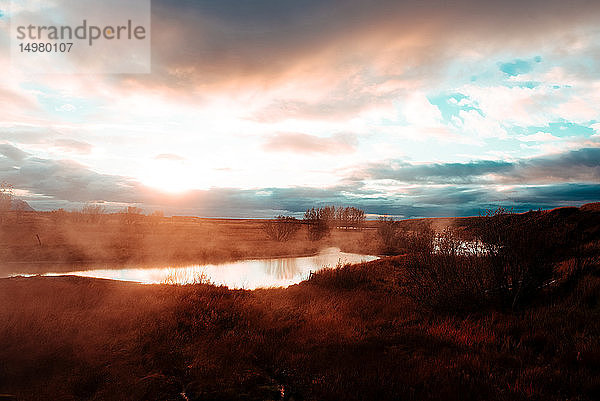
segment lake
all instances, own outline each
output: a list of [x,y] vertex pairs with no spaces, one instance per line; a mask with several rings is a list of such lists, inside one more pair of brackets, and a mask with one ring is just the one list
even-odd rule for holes
[[327,248],[312,256],[245,260],[234,262],[218,264],[194,265],[179,267],[148,268],[104,269],[77,271],[62,273],[47,273],[43,276],[75,275],[80,276],[137,282],[147,284],[169,283],[174,284],[186,284],[204,282],[225,286],[235,289],[250,289],[276,287],[286,287],[308,279],[310,273],[326,268],[334,268],[339,265],[359,263],[379,259],[375,256],[341,252],[340,248]]

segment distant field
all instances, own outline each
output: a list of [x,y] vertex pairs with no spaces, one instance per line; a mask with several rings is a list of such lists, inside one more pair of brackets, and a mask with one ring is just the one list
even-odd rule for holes
[[245,219],[206,219],[190,217],[174,217],[136,216],[133,221],[120,214],[103,215],[90,217],[74,213],[40,212],[5,213],[0,224],[0,274],[31,273],[42,273],[48,271],[68,271],[71,265],[95,267],[152,266],[161,266],[165,264],[216,263],[251,258],[307,255],[314,254],[323,248],[335,246],[346,252],[378,254],[379,246],[376,236],[376,222],[366,222],[364,230],[351,230],[333,229],[330,236],[317,241],[308,240],[304,226],[290,241],[280,242],[269,239],[263,227],[264,220]]

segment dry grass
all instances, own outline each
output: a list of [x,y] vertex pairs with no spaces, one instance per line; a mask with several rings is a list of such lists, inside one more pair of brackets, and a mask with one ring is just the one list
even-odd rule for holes
[[280,399],[280,389],[295,399],[320,400],[409,399],[561,400],[565,399],[592,400],[599,396],[600,279],[597,274],[586,276],[565,294],[556,289],[543,294],[535,304],[516,313],[489,310],[467,315],[430,314],[424,312],[393,285],[395,274],[403,268],[400,257],[318,273],[311,281],[285,289],[234,291],[202,284],[186,286],[148,286],[73,277],[4,279],[0,281],[0,344],[0,392],[16,394],[23,400],[51,399],[72,400],[176,400],[183,391],[189,399],[236,399],[253,400]]
[[[595,400],[600,398],[600,272],[598,264],[588,264],[585,269],[541,290],[535,298],[517,310],[488,306],[461,313],[423,309],[398,282],[407,269],[407,256],[399,256],[317,273],[308,281],[288,288],[250,291],[232,290],[201,284],[183,286],[167,285],[150,286],[75,277],[40,277],[0,279],[0,393],[16,394],[20,400],[183,400],[182,392],[190,400],[550,400]],[[597,239],[584,246],[588,256],[598,256]],[[556,265],[568,271],[573,264],[561,259]],[[586,235],[596,236],[593,225],[587,225]]]
[[[329,236],[317,241],[309,241],[304,226],[287,241],[283,242],[270,239],[264,229],[265,220],[239,220],[184,218],[168,218],[152,216],[139,216],[135,222],[128,222],[119,214],[94,216],[93,221],[75,213],[39,212],[23,212],[4,215],[0,225],[0,269],[0,276],[18,273],[41,273],[51,271],[70,271],[75,263],[78,271],[85,267],[121,268],[125,265],[147,267],[169,265],[217,263],[243,259],[314,254],[322,248],[336,246],[347,252],[377,253],[377,245],[370,239],[373,230],[333,230]],[[364,244],[374,244],[370,248]]]

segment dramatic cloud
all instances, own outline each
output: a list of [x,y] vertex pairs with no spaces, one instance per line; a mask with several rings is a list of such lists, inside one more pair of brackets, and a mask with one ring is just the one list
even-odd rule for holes
[[[581,0],[480,1],[314,0],[248,1],[230,0],[154,0],[152,6],[152,74],[30,76],[10,68],[9,52],[0,53],[0,101],[4,106],[0,124],[0,181],[10,181],[37,209],[76,208],[85,202],[101,201],[116,209],[132,204],[176,214],[248,217],[300,212],[308,206],[329,203],[358,205],[370,212],[410,216],[469,214],[500,203],[520,210],[599,200],[600,118],[600,2]],[[0,44],[9,45],[8,24],[0,23]]]
[[357,180],[392,180],[404,183],[439,184],[465,183],[518,184],[543,184],[561,182],[587,182],[600,183],[600,148],[588,148],[552,156],[541,157],[510,162],[506,161],[476,161],[465,163],[440,163],[416,165],[404,162],[393,162],[370,166],[353,174],[352,179]]
[[[357,0],[256,1],[242,5],[237,0],[186,2],[159,1],[153,3],[153,38],[157,39],[157,55],[163,68],[158,73],[176,82],[211,82],[217,77],[231,81],[243,76],[254,78],[267,74],[271,76],[292,73],[300,63],[308,67],[315,66],[318,60],[329,59],[321,68],[331,66],[330,59],[337,59],[342,65],[361,55],[366,58],[394,50],[407,68],[416,62],[434,63],[426,73],[431,73],[442,61],[456,50],[454,43],[462,43],[468,35],[473,47],[519,46],[524,36],[530,42],[544,42],[550,39],[549,33],[557,32],[574,25],[595,24],[600,7],[599,3],[582,0],[570,4],[557,0],[486,2],[467,0],[453,1],[451,6],[445,1],[439,0],[418,2],[408,1],[380,0],[367,3]],[[524,61],[516,60],[506,68],[525,72]]]
[[[331,204],[344,205],[352,204],[362,208],[371,214],[390,214],[404,217],[470,215],[501,205],[521,210],[562,205],[576,205],[596,200],[600,185],[600,149],[585,149],[553,157],[513,162],[490,162],[421,166],[402,165],[385,172],[382,168],[369,168],[369,180],[401,180],[409,185],[375,187],[369,181],[352,183],[325,188],[303,187],[276,188],[270,187],[253,189],[217,188],[187,191],[180,194],[171,194],[150,188],[131,178],[97,173],[82,165],[68,160],[51,160],[34,157],[14,147],[4,145],[1,149],[4,157],[0,159],[0,170],[3,176],[26,194],[23,198],[35,208],[41,209],[61,207],[76,209],[88,202],[101,202],[114,211],[131,204],[139,205],[147,211],[162,210],[169,214],[186,214],[219,217],[268,217],[281,213],[299,216],[309,207]],[[576,178],[587,183],[567,183],[576,166],[586,167],[589,171],[585,177],[580,176]],[[534,182],[548,181],[545,171],[561,171],[560,180],[554,179],[543,185]],[[490,175],[496,178],[477,183],[475,178]],[[6,154],[18,156],[9,159]]]

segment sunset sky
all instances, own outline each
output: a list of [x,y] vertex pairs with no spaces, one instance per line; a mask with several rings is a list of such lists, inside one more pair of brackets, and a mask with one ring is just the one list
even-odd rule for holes
[[[28,75],[10,68],[8,14],[0,12],[0,105],[0,180],[14,184],[17,195],[37,210],[76,209],[89,202],[101,202],[111,211],[135,204],[148,212],[161,209],[167,214],[234,217],[266,217],[282,214],[296,214],[312,206],[329,204],[357,206],[369,213],[407,217],[474,215],[499,205],[524,210],[580,204],[600,200],[600,1],[441,1],[223,0],[215,1],[152,0],[152,61],[150,74],[85,74]],[[9,9],[1,0],[0,9]]]

